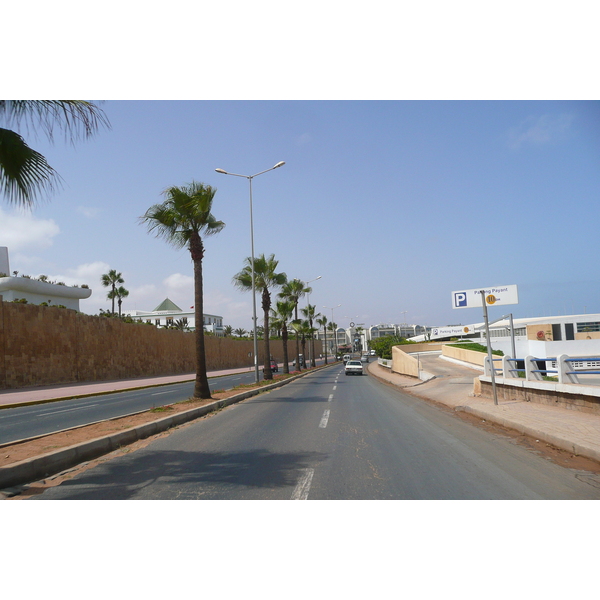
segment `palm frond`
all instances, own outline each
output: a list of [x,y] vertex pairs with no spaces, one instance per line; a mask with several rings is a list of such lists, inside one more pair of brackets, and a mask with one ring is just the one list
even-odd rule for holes
[[43,191],[52,192],[56,184],[61,182],[60,177],[56,172],[47,162],[44,156],[29,147],[21,136],[13,131],[6,129],[0,129],[0,190],[7,198],[9,203],[31,206]]

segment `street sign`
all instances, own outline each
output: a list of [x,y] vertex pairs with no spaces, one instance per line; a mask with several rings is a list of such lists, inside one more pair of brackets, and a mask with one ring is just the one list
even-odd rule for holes
[[483,291],[486,306],[498,306],[510,304],[518,304],[518,292],[517,285],[508,285],[506,286],[500,286],[467,290],[457,291],[452,292],[452,307],[455,309],[481,307],[483,303],[481,296]]

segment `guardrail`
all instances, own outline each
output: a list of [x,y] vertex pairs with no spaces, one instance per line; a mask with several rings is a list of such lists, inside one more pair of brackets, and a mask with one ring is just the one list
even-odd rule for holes
[[[589,368],[591,364],[595,367],[600,366],[600,357],[571,357],[565,354],[554,357],[535,357],[530,355],[520,359],[507,356],[492,359],[493,363],[501,362],[501,367],[493,366],[494,373],[499,374],[505,378],[522,378],[519,374],[523,373],[526,381],[541,381],[545,377],[556,376],[559,383],[569,383],[580,384],[579,377],[585,375],[600,375],[600,369]],[[486,376],[491,376],[490,359],[486,356],[484,367]],[[523,363],[524,368],[518,368],[518,363]],[[584,366],[587,362],[588,368]],[[576,365],[582,367],[577,369]],[[547,367],[550,362],[550,368]]]
[[391,369],[392,367],[392,360],[390,359],[386,359],[378,358],[378,364],[383,367]]

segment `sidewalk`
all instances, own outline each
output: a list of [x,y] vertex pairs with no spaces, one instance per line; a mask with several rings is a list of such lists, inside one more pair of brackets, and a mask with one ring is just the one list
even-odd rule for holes
[[479,371],[460,366],[452,367],[452,374],[448,374],[449,365],[445,360],[438,370],[435,360],[440,358],[428,361],[427,370],[437,377],[424,382],[410,377],[397,374],[375,362],[369,363],[368,368],[369,373],[377,378],[404,389],[408,393],[446,405],[458,411],[462,410],[473,414],[482,419],[498,424],[575,454],[600,462],[600,416],[573,410],[529,402],[498,400],[498,405],[494,405],[493,399],[473,396],[473,379],[482,373]]

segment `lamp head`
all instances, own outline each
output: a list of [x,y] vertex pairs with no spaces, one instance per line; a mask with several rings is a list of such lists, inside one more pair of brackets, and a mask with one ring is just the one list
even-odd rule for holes
[[220,168],[215,169],[216,172],[223,174],[229,174],[226,171]]
[[273,168],[274,169],[282,166],[286,163],[283,161],[281,161],[277,163]]

